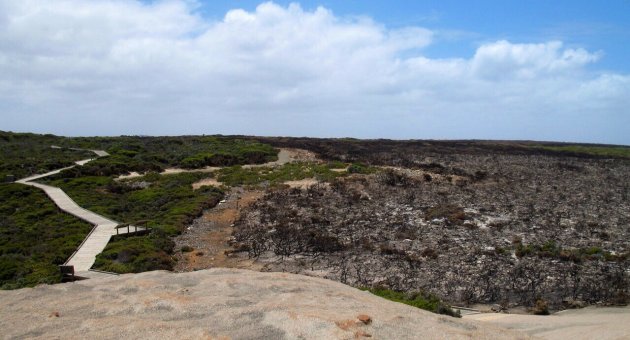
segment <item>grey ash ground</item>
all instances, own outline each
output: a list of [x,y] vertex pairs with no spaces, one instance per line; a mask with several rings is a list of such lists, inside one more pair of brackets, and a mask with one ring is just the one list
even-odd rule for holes
[[245,211],[235,225],[236,247],[246,255],[266,264],[267,269],[322,276],[355,286],[379,286],[403,291],[426,290],[454,303],[471,304],[495,304],[497,309],[523,306],[539,312],[595,304],[626,304],[629,298],[630,162],[625,159],[583,157],[567,154],[532,153],[510,148],[489,150],[477,145],[463,149],[458,146],[437,147],[411,143],[374,150],[372,142],[340,143],[306,140],[303,146],[330,160],[356,161],[382,166],[384,170],[374,175],[355,175],[337,180],[327,186],[314,186],[306,190],[293,188],[272,190]]

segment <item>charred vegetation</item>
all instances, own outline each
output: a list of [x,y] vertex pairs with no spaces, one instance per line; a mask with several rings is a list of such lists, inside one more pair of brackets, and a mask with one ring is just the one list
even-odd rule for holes
[[270,269],[319,275],[360,287],[382,287],[399,291],[427,291],[453,303],[473,304],[477,303],[496,304],[503,307],[526,306],[537,312],[601,303],[624,304],[628,302],[630,282],[629,274],[630,184],[630,162],[623,158],[607,158],[600,155],[574,154],[534,148],[528,143],[454,142],[415,142],[296,139],[262,139],[277,147],[302,147],[318,153],[328,161],[353,162],[382,167],[378,173],[333,179],[329,186],[314,186],[308,189],[275,189],[244,212],[235,227],[234,240],[247,255],[269,262]]

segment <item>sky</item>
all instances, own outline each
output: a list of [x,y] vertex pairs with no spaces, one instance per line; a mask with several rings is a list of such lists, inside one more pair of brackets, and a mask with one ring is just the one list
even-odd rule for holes
[[412,139],[486,139],[563,141],[630,145],[630,0],[590,1],[505,1],[310,1],[291,2],[166,0],[162,1],[118,0],[0,0],[0,130],[68,135],[160,135],[211,134]]

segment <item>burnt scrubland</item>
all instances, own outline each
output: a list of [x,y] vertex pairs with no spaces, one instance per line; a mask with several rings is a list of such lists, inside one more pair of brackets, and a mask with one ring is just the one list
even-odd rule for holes
[[382,168],[377,174],[349,176],[332,180],[329,186],[314,186],[307,190],[291,189],[272,190],[245,212],[235,226],[234,246],[250,256],[268,263],[268,269],[320,275],[359,287],[373,287],[405,292],[426,291],[454,303],[493,303],[499,309],[521,305],[543,314],[548,310],[575,307],[597,303],[626,304],[629,296],[630,163],[626,157],[628,148],[616,148],[613,156],[601,152],[606,146],[550,149],[539,143],[479,142],[413,142],[303,139],[264,140],[276,146],[300,147],[317,152],[329,161],[360,162]]

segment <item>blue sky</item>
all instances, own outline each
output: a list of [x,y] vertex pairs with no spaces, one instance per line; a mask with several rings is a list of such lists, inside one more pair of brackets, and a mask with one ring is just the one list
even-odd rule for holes
[[481,1],[289,1],[101,0],[0,0],[0,129],[72,135],[113,135],[248,134],[252,135],[416,139],[508,139],[630,144],[630,1]]
[[[626,72],[630,71],[630,0],[593,1],[589,0],[539,0],[517,1],[513,0],[471,1],[445,0],[435,1],[369,1],[348,0],[344,1],[297,1],[304,9],[314,9],[321,5],[341,16],[367,16],[389,27],[420,26],[444,32],[439,42],[427,50],[425,54],[435,57],[466,57],[472,55],[479,44],[489,41],[503,39],[515,42],[542,42],[550,40],[561,40],[568,46],[575,46],[604,51],[604,56],[596,67]],[[220,20],[228,10],[235,8],[254,10],[261,1],[219,1],[212,0],[200,2],[200,11],[205,17]],[[295,1],[275,1],[276,3],[286,6]]]

